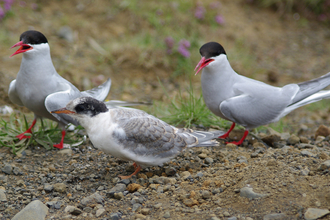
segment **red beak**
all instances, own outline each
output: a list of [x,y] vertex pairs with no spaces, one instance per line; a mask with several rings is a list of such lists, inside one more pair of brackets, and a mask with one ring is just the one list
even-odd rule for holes
[[12,46],[11,48],[12,48],[20,46],[20,48],[14,53],[9,57],[11,57],[17,54],[26,52],[27,51],[33,49],[33,47],[27,44],[24,44],[23,41],[19,41],[19,42]]
[[65,108],[60,108],[62,109],[55,110],[50,112],[51,113],[60,114],[64,113],[62,114],[74,114],[76,113]]
[[198,73],[199,72],[210,63],[215,60],[213,59],[205,59],[205,57],[202,57],[201,59],[195,68],[195,72],[197,68],[198,69],[196,73],[194,74],[197,75]]

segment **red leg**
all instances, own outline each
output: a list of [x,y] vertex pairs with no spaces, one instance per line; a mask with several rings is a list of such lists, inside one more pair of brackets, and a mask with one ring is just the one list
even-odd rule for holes
[[245,139],[249,132],[248,130],[245,130],[244,134],[240,141],[236,142],[237,141],[231,142],[226,142],[227,144],[230,143],[237,145],[241,145]]
[[63,149],[63,145],[65,134],[66,136],[66,131],[64,130],[62,130],[62,136],[61,140],[59,144],[55,144],[53,145],[54,147],[59,149]]
[[136,165],[135,170],[131,175],[127,176],[120,176],[122,175],[118,176],[118,177],[122,179],[127,179],[133,176],[134,175],[135,175],[141,170],[141,166],[136,164],[135,162],[134,161],[133,167],[135,163],[135,165]]
[[234,129],[235,125],[235,123],[233,122],[229,130],[223,135],[218,138],[220,138],[224,139],[228,137],[230,132]]
[[30,133],[31,134],[32,133],[31,129],[33,128],[36,123],[36,119],[34,119],[31,126],[24,132],[16,136],[18,138],[20,139],[18,140],[21,140],[25,138],[31,138],[31,136],[25,136],[26,133]]

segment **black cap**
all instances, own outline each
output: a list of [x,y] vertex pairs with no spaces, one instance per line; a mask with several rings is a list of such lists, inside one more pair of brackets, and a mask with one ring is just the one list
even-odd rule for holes
[[215,57],[220,55],[221,54],[225,54],[226,56],[226,53],[224,49],[219,43],[215,42],[211,42],[204,44],[200,49],[200,54],[207,59],[211,57]]
[[30,31],[26,31],[20,35],[20,41],[23,41],[23,43],[28,44],[36,45],[37,44],[48,43],[47,38],[40,32],[33,30],[28,30]]

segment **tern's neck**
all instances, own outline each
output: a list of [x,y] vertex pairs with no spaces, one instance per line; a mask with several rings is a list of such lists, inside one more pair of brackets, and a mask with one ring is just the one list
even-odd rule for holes
[[109,111],[105,112],[103,112],[91,117],[89,116],[85,116],[81,118],[77,118],[77,119],[81,125],[82,126],[85,128],[88,134],[97,133],[101,131],[99,130],[103,130],[103,127],[108,125],[112,122]]
[[203,69],[202,74],[202,78],[204,78],[204,80],[208,80],[210,84],[211,83],[213,82],[215,83],[219,83],[215,81],[219,81],[225,82],[236,77],[238,74],[234,71],[226,57],[222,57],[220,61],[220,59],[213,62],[209,65]]
[[50,53],[48,52],[49,53],[35,54],[23,54],[20,70],[21,71],[23,71],[25,75],[31,74],[35,77],[39,76],[42,77],[48,76],[50,75],[57,74],[57,73],[51,59]]

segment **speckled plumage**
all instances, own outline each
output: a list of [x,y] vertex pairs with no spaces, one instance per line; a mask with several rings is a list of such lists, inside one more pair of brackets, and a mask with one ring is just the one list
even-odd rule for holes
[[[179,129],[170,125],[159,119],[140,110],[129,108],[116,108],[103,112],[97,112],[95,106],[88,111],[86,109],[76,112],[78,106],[94,103],[94,105],[98,102],[93,99],[88,97],[74,99],[67,105],[65,109],[71,111],[70,115],[78,121],[85,128],[90,139],[95,147],[123,160],[130,160],[141,166],[147,166],[160,165],[174,157],[188,147],[209,146],[213,146],[217,145],[217,141],[210,141],[225,132],[220,131],[209,132],[199,131],[194,131],[190,129]],[[101,101],[96,105],[104,105]]]

